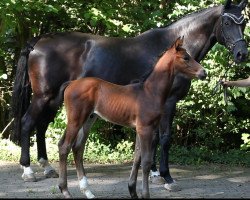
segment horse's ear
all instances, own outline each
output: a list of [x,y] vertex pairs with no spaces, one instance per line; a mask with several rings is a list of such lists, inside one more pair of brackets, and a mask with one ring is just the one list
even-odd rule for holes
[[242,9],[240,10],[244,10],[248,2],[248,0],[243,0],[239,3],[238,7]]
[[183,43],[184,36],[182,37],[178,37],[174,44],[175,50],[177,51],[182,47]]
[[225,4],[225,9],[230,8],[231,4],[231,0],[227,0]]

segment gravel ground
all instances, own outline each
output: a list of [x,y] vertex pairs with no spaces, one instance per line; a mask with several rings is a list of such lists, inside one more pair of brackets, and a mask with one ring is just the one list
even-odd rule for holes
[[[236,167],[230,167],[222,165],[192,166],[171,165],[170,167],[172,176],[174,177],[181,188],[181,191],[175,192],[168,191],[161,185],[150,184],[150,192],[151,198],[213,198],[217,199],[226,198],[243,198],[250,199],[250,168]],[[21,177],[22,171],[18,163],[0,161],[0,198],[64,198],[57,187],[57,178],[53,179],[46,179],[43,174],[43,170],[38,165],[34,164],[32,166],[36,174],[38,181],[32,183],[23,181]],[[129,164],[115,165],[86,164],[85,167],[90,187],[97,198],[107,199],[114,198],[130,198],[127,186],[132,163]],[[75,167],[73,166],[68,166],[68,186],[73,198],[85,198],[79,189]],[[140,198],[141,184],[141,170],[138,177],[137,190]],[[58,170],[58,163],[53,163],[52,166]]]

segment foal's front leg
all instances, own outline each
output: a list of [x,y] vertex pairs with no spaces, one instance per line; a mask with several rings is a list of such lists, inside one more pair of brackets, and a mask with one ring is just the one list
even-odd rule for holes
[[138,134],[140,139],[141,155],[142,177],[142,198],[150,198],[149,187],[149,174],[152,162],[152,144],[154,127],[150,126],[146,127],[138,128],[137,131]]
[[136,138],[136,142],[134,156],[134,160],[132,169],[130,175],[128,186],[129,191],[131,198],[138,198],[136,190],[137,179],[139,167],[140,167],[141,159],[140,141],[140,140],[137,133]]

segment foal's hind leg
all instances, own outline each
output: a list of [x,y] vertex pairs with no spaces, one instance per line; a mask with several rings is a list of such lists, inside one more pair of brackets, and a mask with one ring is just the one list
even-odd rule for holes
[[67,158],[70,151],[72,147],[74,141],[76,137],[79,130],[79,128],[77,127],[69,127],[67,126],[66,130],[63,136],[59,142],[58,144],[59,150],[59,173],[58,186],[65,198],[70,198],[72,197],[69,191],[68,192],[67,179]]
[[88,118],[88,119],[78,133],[76,140],[72,148],[75,162],[77,171],[77,174],[79,182],[80,190],[85,194],[88,199],[95,198],[95,197],[92,193],[89,187],[85,171],[83,165],[83,155],[85,147],[86,142],[89,134],[89,132],[93,124],[96,120],[97,116],[93,114],[92,116]]
[[[89,102],[84,102],[82,107],[73,107],[72,105],[78,101],[76,99],[75,102],[71,102],[68,100],[69,105],[65,104],[65,105],[67,112],[68,121],[66,130],[64,136],[63,136],[58,144],[59,150],[59,176],[58,185],[61,191],[66,198],[70,198],[72,196],[71,195],[68,190],[67,181],[67,158],[70,151],[73,146],[73,145],[77,145],[74,147],[75,155],[76,157],[80,157],[80,154],[78,154],[77,150],[80,146],[80,143],[78,143],[78,139],[82,142],[81,135],[78,138],[78,134],[80,129],[82,125],[87,119],[91,112],[92,108],[88,103]],[[77,161],[77,168],[82,165]],[[79,152],[83,152],[83,148],[79,150]],[[82,157],[80,161],[81,163],[82,161]],[[78,168],[77,171],[79,171]]]

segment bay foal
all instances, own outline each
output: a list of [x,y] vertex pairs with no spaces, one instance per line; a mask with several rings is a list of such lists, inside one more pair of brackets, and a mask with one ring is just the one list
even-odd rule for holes
[[206,73],[202,66],[193,59],[182,46],[183,39],[178,38],[169,50],[166,51],[159,59],[150,74],[141,82],[123,86],[110,83],[101,79],[91,77],[83,78],[73,81],[67,86],[64,92],[64,101],[67,114],[67,125],[65,133],[59,142],[59,187],[64,196],[67,198],[71,197],[67,185],[67,157],[72,147],[80,188],[89,199],[94,197],[89,188],[83,165],[83,155],[84,147],[88,136],[82,129],[83,125],[93,111],[104,119],[117,124],[135,128],[137,133],[137,141],[140,147],[135,151],[133,167],[131,172],[128,186],[130,194],[132,198],[137,198],[136,186],[138,170],[141,162],[142,172],[142,198],[150,198],[149,191],[148,178],[152,160],[152,147],[153,133],[159,122],[166,99],[172,86],[175,75],[180,72],[191,78],[197,77],[201,79],[206,78]]

